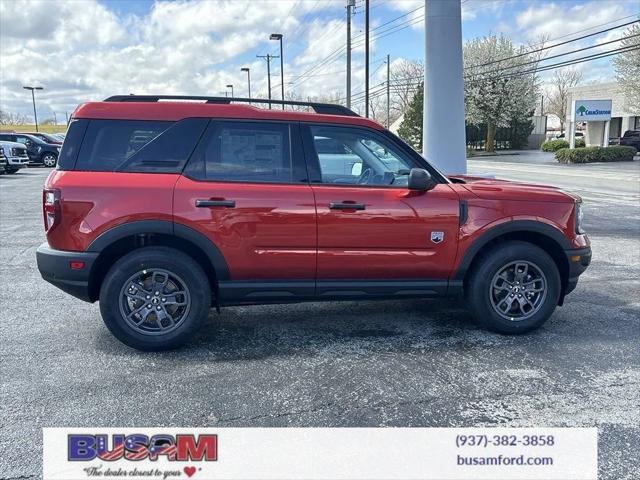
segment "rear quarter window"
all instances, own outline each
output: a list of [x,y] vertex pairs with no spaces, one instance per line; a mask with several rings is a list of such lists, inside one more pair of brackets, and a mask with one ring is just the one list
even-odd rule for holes
[[[208,119],[195,118],[182,120],[177,122],[126,120],[90,120],[85,131],[75,165],[75,170],[90,171],[115,171],[161,173],[180,173],[208,123]],[[69,138],[64,141],[66,147]]]
[[70,124],[60,152],[56,168],[59,170],[73,170],[75,165],[83,138],[89,122],[90,121],[81,119],[79,120],[73,120]]

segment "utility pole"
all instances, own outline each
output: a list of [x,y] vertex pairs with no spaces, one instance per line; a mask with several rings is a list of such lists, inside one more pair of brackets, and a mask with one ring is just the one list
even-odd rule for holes
[[[279,40],[280,52],[280,65],[281,87],[281,96],[283,103],[285,99],[284,92],[284,85],[283,62],[283,35],[278,33],[272,33],[270,36],[270,40]],[[282,105],[282,110],[286,109],[284,103]]]
[[351,108],[351,28],[352,10],[355,5],[355,0],[347,0],[347,41],[346,78],[346,104],[347,108]]
[[56,113],[57,112],[53,111],[54,120],[54,124],[57,125],[57,118]]
[[[270,61],[275,58],[279,58],[278,56],[274,56],[269,54],[265,55],[258,55],[255,57],[266,59],[267,65],[267,69],[268,91],[268,99],[271,100],[271,91],[270,70]],[[272,105],[269,101],[269,109],[271,109]]]
[[368,119],[369,115],[369,0],[365,0],[365,115]]
[[[248,97],[250,100],[251,98],[251,89],[250,72],[250,68],[246,67],[242,67],[241,70],[242,71],[247,73]],[[252,103],[250,102],[249,102],[250,104]]]
[[386,85],[387,107],[386,117],[387,115],[387,126],[386,124],[387,129],[389,128],[390,124],[390,56],[391,55],[387,54],[387,80]]
[[37,90],[43,90],[43,87],[37,86],[39,87],[29,86],[23,86],[23,89],[30,90],[32,94],[32,98],[34,114],[34,117],[36,132],[38,132],[38,124],[36,108],[34,91]]
[[540,108],[541,108],[540,112],[540,116],[543,116],[544,114],[544,95],[545,94],[541,95],[541,104]]
[[69,118],[68,113],[69,112],[65,111],[66,123],[68,126],[69,122]]

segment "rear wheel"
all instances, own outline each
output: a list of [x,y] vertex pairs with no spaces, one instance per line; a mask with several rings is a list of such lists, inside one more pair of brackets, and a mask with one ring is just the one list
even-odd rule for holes
[[103,320],[111,332],[122,342],[134,348],[142,350],[163,350],[176,348],[184,344],[200,327],[208,314],[211,298],[211,291],[207,277],[198,264],[190,257],[179,251],[164,247],[145,247],[134,251],[117,261],[106,275],[100,291],[100,307]]
[[552,314],[558,302],[561,290],[561,282],[558,269],[554,261],[545,251],[534,245],[524,242],[515,241],[500,244],[488,253],[474,269],[465,285],[465,294],[475,320],[483,327],[500,333],[509,334],[525,333],[541,326]]

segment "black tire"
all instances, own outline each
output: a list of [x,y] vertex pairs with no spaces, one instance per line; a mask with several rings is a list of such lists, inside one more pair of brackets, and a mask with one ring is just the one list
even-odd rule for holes
[[15,174],[20,170],[18,169],[7,169],[6,172],[8,174]]
[[[499,244],[487,253],[473,268],[465,282],[465,295],[467,303],[476,322],[484,328],[503,334],[521,334],[537,329],[550,317],[558,303],[561,290],[561,280],[558,268],[554,261],[544,250],[530,243],[519,241],[512,241]],[[541,281],[533,286],[546,286],[545,296],[537,297],[529,291],[537,305],[528,312],[521,312],[522,318],[509,319],[497,312],[500,307],[494,307],[494,304],[508,305],[499,301],[503,296],[522,297],[522,286],[517,290],[519,285],[503,283],[500,289],[493,289],[494,281],[504,282],[498,275],[515,262],[526,262],[533,272],[537,269],[546,284]],[[513,304],[516,310],[515,317],[520,314],[518,305]],[[505,299],[512,302],[517,299]]]
[[43,166],[50,168],[54,168],[57,164],[57,156],[55,153],[49,152],[45,152],[41,157],[41,161]]
[[[100,289],[100,308],[103,320],[113,335],[126,345],[143,351],[157,351],[177,348],[185,344],[199,329],[208,315],[211,302],[211,291],[208,279],[201,267],[189,256],[175,249],[164,247],[145,247],[133,251],[117,261],[107,273]],[[186,287],[188,307],[170,332],[145,332],[131,324],[124,316],[130,306],[123,295],[125,285],[131,285],[131,277],[143,272],[155,270],[168,272]],[[141,313],[154,314],[153,310]],[[156,327],[160,324],[155,317]],[[144,304],[148,300],[139,300]],[[148,325],[146,319],[142,325]],[[160,297],[152,297],[159,301]],[[137,311],[144,307],[136,307]],[[149,293],[145,290],[142,294]],[[149,323],[151,329],[153,324]]]

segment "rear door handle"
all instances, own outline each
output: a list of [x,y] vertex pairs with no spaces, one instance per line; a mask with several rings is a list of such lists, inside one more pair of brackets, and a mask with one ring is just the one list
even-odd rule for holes
[[221,207],[230,208],[235,208],[236,204],[234,200],[217,200],[197,199],[194,206],[201,208]]
[[329,207],[330,209],[343,210],[365,210],[365,205],[360,203],[344,202],[330,202]]

